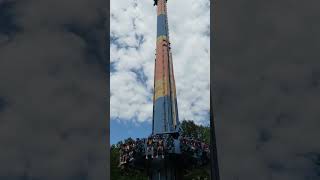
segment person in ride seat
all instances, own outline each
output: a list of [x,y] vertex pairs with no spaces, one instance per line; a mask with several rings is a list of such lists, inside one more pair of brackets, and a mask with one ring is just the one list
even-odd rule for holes
[[172,152],[174,148],[174,140],[172,136],[170,135],[169,135],[168,139],[167,143],[168,141],[168,150],[169,148]]
[[131,144],[127,143],[126,148],[126,162],[130,161],[129,160],[130,152],[130,145]]
[[134,156],[133,158],[134,151],[130,151],[128,155],[128,161],[130,162],[134,160]]
[[121,143],[119,152],[120,160],[119,161],[121,165],[123,163],[123,159],[124,153],[123,145]]
[[152,144],[152,149],[153,147],[152,151],[153,149],[152,153],[152,157],[153,159],[156,154],[158,149],[158,146],[159,136],[157,135],[153,137]]
[[127,152],[128,154],[127,146],[125,143],[123,146],[123,157],[122,155],[123,159],[122,157],[122,163],[126,163],[127,161]]
[[148,156],[151,152],[152,156],[153,159],[153,142],[152,138],[148,138],[147,143],[146,158],[147,160],[148,158]]
[[142,152],[141,151],[141,143],[139,138],[137,138],[135,144],[134,148],[135,146],[135,151],[138,153]]
[[160,137],[158,141],[158,145],[157,143],[158,147],[157,150],[157,154],[156,158],[158,158],[158,155],[161,154],[163,159],[164,157],[164,143],[162,138]]
[[144,140],[140,140],[139,143],[139,153],[144,153],[145,152],[144,145]]

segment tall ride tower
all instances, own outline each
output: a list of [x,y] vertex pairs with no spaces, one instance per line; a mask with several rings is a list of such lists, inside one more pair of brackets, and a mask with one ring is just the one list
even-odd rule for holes
[[[154,75],[154,87],[153,110],[153,114],[152,133],[153,135],[178,132],[179,123],[176,92],[171,50],[169,36],[169,31],[167,11],[167,0],[154,0],[154,5],[157,5],[157,24],[156,47],[155,72]],[[150,165],[149,177],[153,180],[170,180],[181,179],[179,171],[177,161],[172,158],[164,160],[153,160]]]
[[156,52],[155,69],[154,82],[153,117],[153,125],[152,134],[169,133],[177,131],[178,125],[179,125],[178,112],[176,94],[175,82],[173,68],[172,57],[169,38],[168,20],[167,13],[167,8],[166,4],[167,0],[155,0],[155,5],[157,5],[157,31]]

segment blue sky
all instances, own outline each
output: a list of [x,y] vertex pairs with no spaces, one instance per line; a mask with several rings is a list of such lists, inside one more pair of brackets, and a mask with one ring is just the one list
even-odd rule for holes
[[143,122],[138,124],[131,121],[127,121],[125,124],[123,121],[119,121],[113,120],[110,125],[110,143],[112,144],[116,144],[116,143],[125,139],[129,137],[136,138],[142,138],[146,137],[151,134],[152,128],[151,123],[149,122]]

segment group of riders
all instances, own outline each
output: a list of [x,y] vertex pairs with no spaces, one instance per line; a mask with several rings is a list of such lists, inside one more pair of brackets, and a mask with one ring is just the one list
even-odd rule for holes
[[[203,142],[200,141],[194,138],[190,138],[183,136],[176,137],[171,134],[164,134],[162,135],[152,135],[145,139],[139,139],[127,141],[126,143],[120,145],[120,165],[132,162],[136,156],[136,154],[144,155],[146,159],[152,158],[152,159],[156,158],[160,158],[165,159],[165,154],[172,153],[176,153],[180,151],[182,153],[186,153],[191,155],[195,157],[209,156],[209,146]],[[179,146],[175,143],[180,140]]]
[[181,151],[191,155],[195,157],[204,157],[209,158],[210,152],[209,145],[196,139],[192,138],[182,137],[180,141],[181,149]]
[[135,141],[130,141],[128,142],[120,145],[120,165],[124,163],[131,162],[134,158],[136,143]]

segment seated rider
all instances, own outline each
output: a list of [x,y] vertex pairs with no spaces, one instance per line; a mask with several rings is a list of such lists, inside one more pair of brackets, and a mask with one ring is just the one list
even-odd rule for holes
[[133,157],[134,151],[130,151],[128,155],[129,155],[128,158],[129,160],[127,161],[132,162],[130,161],[134,160],[134,155]]
[[159,153],[161,153],[163,159],[164,157],[164,146],[163,139],[161,138],[159,138],[158,143],[157,154],[156,158],[158,158]]
[[158,140],[158,135],[156,136],[154,136],[152,142],[152,158],[154,158],[154,156],[157,152],[158,147],[158,143],[159,139]]
[[174,140],[172,136],[170,135],[169,134],[168,141],[168,149],[173,150],[174,146]]
[[147,143],[146,158],[147,160],[148,158],[148,156],[151,151],[152,155],[153,157],[153,142],[151,138],[148,138]]
[[120,148],[119,153],[120,157],[120,161],[119,161],[121,165],[123,162],[124,156],[123,145],[121,145]]
[[126,145],[123,145],[123,156],[122,163],[126,163],[127,161],[127,156],[128,152],[127,147]]

